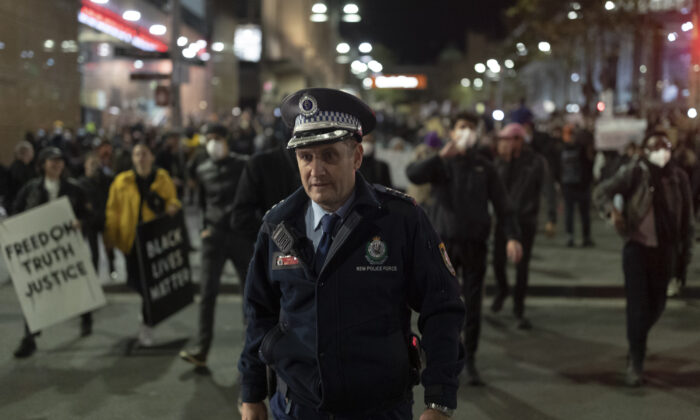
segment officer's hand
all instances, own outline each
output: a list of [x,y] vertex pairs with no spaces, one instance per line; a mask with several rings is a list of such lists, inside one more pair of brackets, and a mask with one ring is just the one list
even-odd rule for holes
[[519,241],[513,240],[509,240],[507,243],[507,256],[513,263],[518,264],[522,257],[522,247]]
[[203,239],[207,238],[207,237],[211,236],[211,230],[209,229],[205,229],[200,233],[200,237]]
[[439,411],[432,409],[426,409],[422,414],[419,420],[441,420],[448,419],[449,417]]
[[166,212],[168,215],[173,216],[180,210],[180,207],[175,204],[171,203],[169,204],[168,204],[166,208]]
[[550,238],[553,238],[556,234],[556,228],[554,223],[550,221],[546,223],[545,228],[545,235]]
[[448,158],[453,157],[461,153],[459,149],[457,148],[456,143],[457,142],[451,141],[450,141],[440,150],[439,155],[442,158]]
[[266,407],[263,402],[255,403],[247,403],[243,402],[241,408],[241,416],[242,420],[267,420],[268,417]]

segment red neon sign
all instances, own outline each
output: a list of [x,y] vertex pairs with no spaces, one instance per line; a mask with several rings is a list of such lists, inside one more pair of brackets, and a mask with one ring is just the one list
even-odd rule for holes
[[94,5],[87,0],[83,0],[83,4],[78,17],[79,21],[100,31],[106,33],[145,51],[151,51],[168,52],[168,45],[156,38],[150,35],[146,29],[125,20],[116,13],[106,8]]

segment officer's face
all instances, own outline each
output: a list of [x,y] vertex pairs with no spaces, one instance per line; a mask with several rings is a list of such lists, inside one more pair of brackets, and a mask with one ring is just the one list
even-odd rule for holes
[[303,186],[308,196],[325,210],[331,212],[336,211],[349,197],[353,190],[355,183],[355,172],[360,166],[362,162],[362,145],[352,140],[347,140],[330,144],[296,149],[296,155]]

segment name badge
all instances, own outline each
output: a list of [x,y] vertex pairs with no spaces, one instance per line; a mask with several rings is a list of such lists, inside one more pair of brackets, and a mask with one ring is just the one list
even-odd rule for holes
[[273,260],[272,269],[277,270],[290,269],[301,268],[301,261],[296,257],[292,255],[287,255],[280,253],[274,253]]

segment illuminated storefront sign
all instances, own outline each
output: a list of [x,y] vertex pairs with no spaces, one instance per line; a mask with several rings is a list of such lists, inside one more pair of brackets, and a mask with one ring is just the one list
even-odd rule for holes
[[372,88],[381,89],[427,89],[427,77],[424,75],[384,75],[382,76],[376,76],[372,77]]
[[147,29],[128,23],[118,15],[105,8],[100,8],[87,4],[83,4],[78,16],[79,22],[116,38],[124,42],[129,43],[140,50],[164,52],[168,51],[168,46],[160,40],[149,35]]

